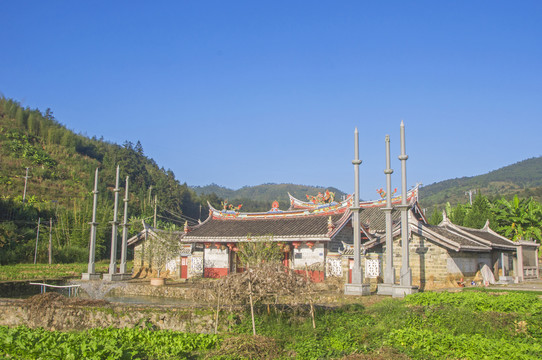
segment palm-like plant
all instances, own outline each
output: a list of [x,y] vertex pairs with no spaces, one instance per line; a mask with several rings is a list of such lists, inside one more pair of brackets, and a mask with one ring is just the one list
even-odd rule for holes
[[493,210],[497,224],[497,232],[516,241],[523,239],[534,239],[540,241],[542,238],[542,208],[540,204],[536,202],[531,198],[519,200],[517,194],[512,201],[508,201],[504,198],[497,200],[494,204]]

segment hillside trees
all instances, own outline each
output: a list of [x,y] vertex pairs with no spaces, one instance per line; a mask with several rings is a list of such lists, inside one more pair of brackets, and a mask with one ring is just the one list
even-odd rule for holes
[[[0,188],[4,210],[0,212],[0,224],[4,227],[0,231],[0,245],[3,258],[0,262],[22,262],[31,260],[25,249],[35,243],[37,221],[52,218],[55,261],[86,261],[88,257],[88,248],[92,203],[93,176],[95,168],[99,168],[97,223],[97,259],[108,257],[109,251],[113,213],[115,174],[116,165],[120,165],[121,189],[127,175],[130,180],[129,217],[149,220],[154,214],[154,197],[158,199],[157,218],[167,223],[175,223],[182,226],[187,219],[192,224],[197,223],[201,205],[203,219],[208,215],[207,199],[215,206],[219,206],[221,200],[210,196],[198,196],[186,185],[179,182],[171,170],[166,170],[144,155],[141,143],[125,142],[122,146],[74,133],[58,122],[49,108],[43,113],[37,109],[26,108],[16,101],[0,96]],[[21,201],[26,166],[30,168],[29,173],[27,199],[32,199],[32,203],[22,206]],[[48,238],[48,233],[41,231],[40,236],[40,245],[49,242],[41,239],[42,234]],[[138,232],[139,223],[131,229]]]

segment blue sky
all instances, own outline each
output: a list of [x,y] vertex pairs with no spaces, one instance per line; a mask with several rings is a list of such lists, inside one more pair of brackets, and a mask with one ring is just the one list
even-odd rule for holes
[[542,1],[339,1],[78,1],[5,1],[1,10],[0,93],[32,108],[52,109],[57,120],[76,132],[118,143],[141,140],[145,153],[189,185],[220,184],[234,189],[247,185],[283,182],[334,187],[353,193],[353,147],[354,127],[360,128],[361,197],[367,200],[379,197],[375,190],[385,184],[385,134],[391,135],[393,187],[400,187],[399,126],[402,119],[406,125],[408,184],[427,184],[451,178],[477,175],[541,154],[542,120]]

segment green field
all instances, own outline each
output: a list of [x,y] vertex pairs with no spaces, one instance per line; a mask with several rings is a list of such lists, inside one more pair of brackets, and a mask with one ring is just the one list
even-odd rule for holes
[[[42,280],[66,278],[75,277],[80,278],[82,273],[87,272],[88,263],[68,263],[66,264],[27,264],[5,265],[0,265],[0,281],[33,280]],[[96,262],[96,272],[107,272],[108,270],[109,262],[104,261]]]
[[236,321],[228,332],[215,335],[188,334],[170,331],[157,331],[145,328],[125,329],[96,329],[80,332],[60,332],[37,329],[0,327],[0,355],[8,358],[25,359],[77,359],[84,358],[107,359],[265,359],[273,358],[282,359],[478,359],[542,359],[542,301],[536,294],[509,292],[494,293],[469,291],[456,293],[424,293],[412,295],[402,300],[386,299],[370,306],[348,305],[332,309],[318,308],[316,315],[316,329],[312,329],[312,321],[305,310],[285,310],[281,311],[261,309],[257,315],[256,328],[259,336],[250,336],[252,329],[248,314],[223,314]]

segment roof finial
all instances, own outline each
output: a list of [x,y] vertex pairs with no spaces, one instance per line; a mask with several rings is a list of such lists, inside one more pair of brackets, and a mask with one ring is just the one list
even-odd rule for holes
[[333,217],[329,216],[328,221],[328,231],[331,232],[335,227],[333,223],[332,218]]

